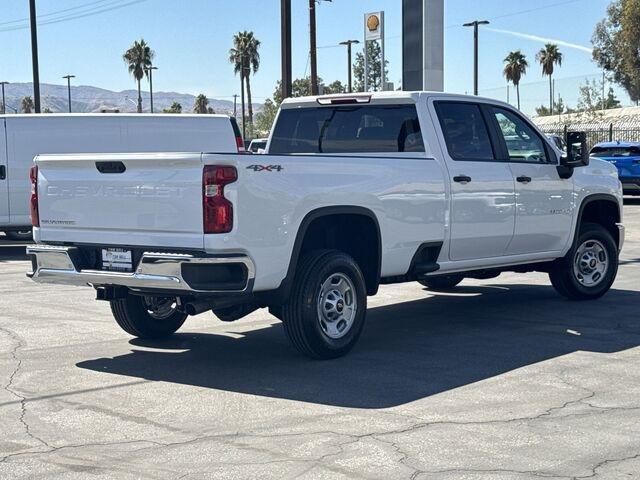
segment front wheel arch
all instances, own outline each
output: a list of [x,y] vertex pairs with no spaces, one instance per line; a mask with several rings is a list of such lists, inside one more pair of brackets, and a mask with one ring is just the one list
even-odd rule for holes
[[620,222],[622,217],[618,200],[614,195],[608,194],[593,194],[584,198],[581,203],[578,212],[576,223],[572,233],[570,249],[574,248],[580,231],[584,223],[595,223],[603,226],[611,235],[619,248],[621,241],[619,237],[619,230],[616,224]]

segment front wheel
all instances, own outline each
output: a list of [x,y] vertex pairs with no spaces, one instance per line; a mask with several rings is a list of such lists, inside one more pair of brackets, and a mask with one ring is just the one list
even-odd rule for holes
[[32,232],[31,230],[26,230],[22,231],[5,231],[5,234],[8,239],[16,241],[26,241],[31,240],[33,239]]
[[128,333],[136,337],[154,339],[162,338],[172,335],[181,327],[188,315],[177,310],[176,298],[170,297],[128,295],[126,298],[110,301],[113,316],[120,327]]
[[282,309],[282,317],[286,334],[296,349],[303,354],[316,359],[328,359],[340,357],[352,349],[360,335],[364,324],[367,305],[365,282],[358,264],[347,254],[334,250],[321,250],[311,252],[304,257],[297,270],[290,298]]
[[609,290],[615,279],[618,268],[618,255],[617,246],[611,234],[601,225],[592,223],[585,223],[582,227],[574,246],[564,258],[558,261],[549,274],[551,282],[558,293],[572,300],[586,300],[599,298]]

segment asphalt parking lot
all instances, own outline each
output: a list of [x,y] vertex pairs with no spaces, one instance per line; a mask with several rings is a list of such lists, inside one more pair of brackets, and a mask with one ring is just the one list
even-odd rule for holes
[[640,479],[640,200],[630,200],[625,207],[627,237],[618,278],[611,292],[598,302],[573,303],[558,297],[543,274],[507,274],[490,281],[465,281],[455,293],[429,293],[416,283],[383,287],[379,296],[371,298],[367,325],[360,343],[348,357],[329,362],[313,362],[291,351],[279,323],[264,310],[235,323],[224,324],[206,313],[190,320],[171,341],[147,342],[132,339],[115,325],[107,303],[94,301],[93,289],[37,285],[23,276],[29,265],[21,257],[21,246],[0,242],[0,479],[85,479],[336,478],[501,479]]

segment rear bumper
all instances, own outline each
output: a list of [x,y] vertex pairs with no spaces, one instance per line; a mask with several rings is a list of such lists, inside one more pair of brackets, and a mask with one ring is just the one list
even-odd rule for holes
[[164,253],[144,252],[133,272],[122,272],[82,268],[81,254],[76,247],[35,245],[27,247],[26,252],[32,259],[32,270],[26,275],[38,283],[47,283],[84,286],[88,285],[97,286],[111,285],[127,287],[140,290],[164,290],[173,292],[198,293],[247,293],[251,290],[255,276],[255,268],[251,259],[245,255],[229,255],[215,256],[178,253]]

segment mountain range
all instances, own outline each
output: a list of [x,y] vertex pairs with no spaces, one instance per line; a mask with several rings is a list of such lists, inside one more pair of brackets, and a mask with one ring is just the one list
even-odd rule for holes
[[[118,92],[92,86],[71,86],[72,111],[82,113],[99,112],[104,109],[125,112],[136,112],[137,91],[133,89]],[[68,111],[68,95],[67,86],[41,83],[40,89],[41,95],[41,108],[43,112],[47,108],[55,113]],[[168,107],[174,102],[181,103],[184,114],[192,111],[195,100],[195,95],[175,92],[154,91],[154,111],[157,113]],[[15,110],[20,114],[20,106],[23,96],[33,96],[33,88],[32,83],[11,83],[4,86],[8,114]],[[234,108],[234,101],[210,98],[209,105],[217,113],[233,114]],[[143,111],[148,112],[150,108],[149,91],[142,91]],[[259,111],[263,105],[254,102],[254,111]],[[238,112],[241,107],[238,101]]]

